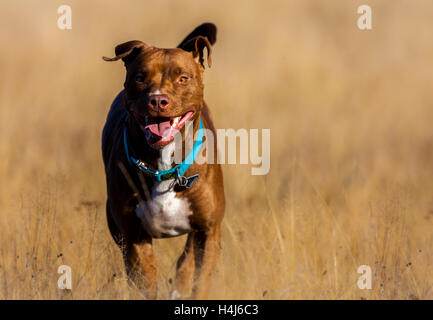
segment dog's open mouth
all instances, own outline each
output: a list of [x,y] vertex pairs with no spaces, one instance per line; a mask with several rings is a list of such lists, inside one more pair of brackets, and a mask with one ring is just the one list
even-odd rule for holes
[[152,145],[159,146],[163,146],[169,143],[173,140],[175,136],[183,127],[187,121],[191,119],[195,112],[193,111],[189,111],[182,116],[172,117],[145,117],[144,121],[140,121],[141,126],[145,134],[148,143]]

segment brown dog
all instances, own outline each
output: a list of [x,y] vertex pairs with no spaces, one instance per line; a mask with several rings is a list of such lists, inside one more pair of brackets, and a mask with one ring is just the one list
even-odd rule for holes
[[[149,46],[140,41],[130,41],[116,46],[114,58],[103,58],[107,61],[123,60],[127,72],[123,90],[118,95],[111,106],[103,132],[102,145],[106,175],[107,193],[106,214],[111,235],[122,250],[128,276],[140,288],[145,289],[148,298],[157,298],[156,276],[157,268],[152,247],[152,239],[177,236],[188,233],[185,249],[178,261],[176,275],[172,297],[206,299],[212,273],[215,267],[220,250],[221,228],[225,205],[222,170],[216,159],[216,147],[214,147],[214,163],[184,165],[173,163],[173,153],[176,148],[186,149],[185,127],[190,124],[196,138],[193,150],[203,148],[199,137],[204,129],[211,130],[216,136],[208,108],[203,100],[204,49],[206,48],[208,65],[211,64],[211,46],[216,42],[216,26],[206,23],[197,28],[182,41],[178,48],[164,49]],[[181,133],[181,141],[174,138]]]

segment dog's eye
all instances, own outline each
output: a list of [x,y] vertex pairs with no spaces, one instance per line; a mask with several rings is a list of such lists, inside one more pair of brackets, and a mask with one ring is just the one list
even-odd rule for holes
[[190,79],[189,77],[182,75],[184,76],[180,76],[178,79],[178,83],[182,84],[186,84]]
[[144,82],[144,76],[142,75],[136,75],[135,77],[135,81],[138,82]]

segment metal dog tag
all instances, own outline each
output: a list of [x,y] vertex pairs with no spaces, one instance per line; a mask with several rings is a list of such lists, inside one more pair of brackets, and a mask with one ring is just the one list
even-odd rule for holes
[[179,174],[179,170],[180,169],[176,168],[176,174],[177,178],[176,180],[179,186],[189,188],[192,186],[199,177],[199,174],[196,174],[192,176],[188,177],[183,176]]
[[199,177],[199,175],[198,174],[191,176],[187,178],[188,177],[183,176],[179,176],[177,180],[178,185],[182,187],[190,188],[195,182]]
[[191,176],[187,178],[186,177],[186,182],[185,186],[186,188],[190,188],[196,181],[199,177],[199,174],[197,174],[192,176]]
[[188,177],[183,176],[179,176],[177,180],[177,182],[179,185],[180,186],[188,188],[190,188],[195,182],[199,177],[199,175],[198,174],[191,176],[187,178]]

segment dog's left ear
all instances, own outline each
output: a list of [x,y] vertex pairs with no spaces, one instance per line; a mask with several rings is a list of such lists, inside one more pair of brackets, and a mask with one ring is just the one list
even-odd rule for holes
[[186,42],[181,48],[186,51],[192,52],[194,58],[204,69],[204,48],[206,48],[207,52],[207,63],[210,68],[212,63],[211,57],[212,51],[212,47],[207,38],[202,36],[198,36],[198,37],[193,38]]
[[203,50],[205,46],[207,48],[208,56],[208,62],[209,68],[211,65],[211,53],[212,49],[211,46],[215,44],[216,40],[217,28],[213,23],[203,23],[194,29],[177,47],[187,51],[193,52],[194,56],[200,64],[204,67],[203,58]]
[[190,40],[196,37],[201,36],[206,37],[212,46],[216,43],[217,27],[212,23],[207,22],[200,25],[194,29],[191,33],[187,35],[183,41],[178,45],[178,48],[183,48],[184,45]]

